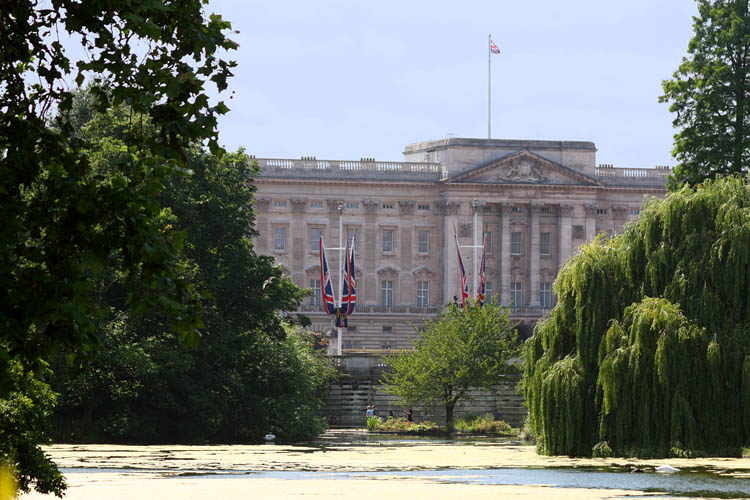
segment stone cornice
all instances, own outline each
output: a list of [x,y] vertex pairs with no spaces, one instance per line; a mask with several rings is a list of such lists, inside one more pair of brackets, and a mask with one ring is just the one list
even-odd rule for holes
[[540,188],[546,191],[593,192],[632,192],[647,195],[663,195],[667,193],[666,187],[654,186],[575,185],[553,184],[527,184],[523,183],[511,184],[475,183],[467,182],[448,184],[443,184],[439,181],[429,182],[416,181],[412,182],[396,181],[374,181],[367,179],[352,181],[278,178],[266,178],[253,178],[254,184],[280,184],[287,185],[296,183],[308,186],[348,186],[360,188],[364,186],[381,187],[391,187],[402,186],[408,188],[421,187],[453,192],[477,191],[492,192],[500,192],[526,190],[538,191]]

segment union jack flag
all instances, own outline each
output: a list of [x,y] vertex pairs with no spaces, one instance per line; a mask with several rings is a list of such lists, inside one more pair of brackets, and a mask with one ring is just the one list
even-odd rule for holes
[[491,39],[490,42],[490,52],[493,54],[499,54],[500,52],[500,51],[497,45],[493,43]]
[[344,316],[347,317],[353,313],[356,303],[356,292],[355,259],[355,250],[354,248],[355,240],[353,236],[350,247],[347,241],[346,260],[344,268],[342,302],[341,306]]
[[454,237],[456,244],[458,259],[459,266],[461,291],[461,304],[462,308],[464,308],[469,297],[469,291],[466,273],[463,262],[457,237],[456,233],[454,233]]
[[480,268],[480,277],[479,284],[477,292],[477,300],[480,307],[484,304],[485,300],[485,263],[486,251],[488,240],[488,235],[485,233],[481,263]]
[[324,311],[328,314],[336,314],[337,310],[335,303],[335,299],[332,284],[325,252],[325,248],[322,236],[321,235],[319,243],[320,264],[321,274],[321,292]]

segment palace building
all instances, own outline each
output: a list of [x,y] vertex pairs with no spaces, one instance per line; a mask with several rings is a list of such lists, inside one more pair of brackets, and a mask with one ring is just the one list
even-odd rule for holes
[[[430,318],[461,294],[454,231],[458,236],[473,296],[476,286],[472,278],[474,252],[465,246],[473,245],[475,218],[479,235],[487,234],[486,292],[512,308],[511,318],[519,321],[520,336],[529,337],[535,323],[556,303],[552,285],[558,272],[578,246],[601,233],[611,235],[621,230],[624,224],[636,218],[646,197],[663,197],[669,168],[616,168],[611,165],[596,165],[596,148],[594,142],[450,138],[407,145],[403,162],[382,162],[368,157],[359,160],[277,159],[256,158],[260,171],[256,178],[256,253],[274,256],[284,271],[298,286],[314,290],[299,310],[311,318],[314,330],[329,336],[329,352],[334,353],[336,344],[332,318],[322,311],[318,238],[323,235],[327,247],[339,247],[339,218],[341,214],[344,237],[356,236],[357,307],[343,332],[343,351],[409,349],[415,328],[422,318]],[[327,251],[328,261],[336,290],[339,252]]]

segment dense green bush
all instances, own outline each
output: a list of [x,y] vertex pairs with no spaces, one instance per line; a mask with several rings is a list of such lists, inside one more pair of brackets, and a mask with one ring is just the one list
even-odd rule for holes
[[472,416],[456,419],[455,426],[455,430],[460,433],[483,434],[513,435],[514,432],[510,425],[501,420],[496,420],[489,414],[484,416]]

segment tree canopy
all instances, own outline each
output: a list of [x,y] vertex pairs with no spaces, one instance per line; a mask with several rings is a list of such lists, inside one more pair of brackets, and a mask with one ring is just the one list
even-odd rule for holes
[[562,268],[554,285],[558,300],[548,319],[537,324],[534,335],[524,344],[525,364],[522,385],[529,409],[529,425],[538,438],[538,450],[545,454],[643,456],[737,455],[750,441],[750,179],[733,177],[708,181],[692,189],[687,187],[646,205],[637,222],[627,225],[624,233],[608,241],[598,239],[584,247]]
[[699,15],[694,18],[694,35],[688,46],[688,56],[684,58],[672,79],[663,83],[664,95],[660,97],[660,102],[671,102],[670,109],[675,114],[673,125],[680,130],[675,136],[673,155],[679,162],[669,180],[669,186],[674,189],[684,184],[693,185],[717,176],[743,174],[750,171],[750,8],[747,0],[698,0]]
[[472,302],[463,309],[454,304],[449,305],[438,318],[427,320],[418,330],[419,335],[414,344],[414,349],[398,353],[385,358],[393,370],[384,372],[384,390],[397,396],[402,403],[408,406],[417,405],[441,405],[445,410],[447,430],[452,431],[455,405],[464,398],[471,387],[488,388],[498,383],[501,375],[509,369],[507,361],[518,352],[517,335],[509,319],[507,310],[499,306],[494,299],[482,306]]
[[[47,411],[52,397],[28,383],[28,376],[37,379],[47,376],[46,359],[59,349],[66,349],[72,357],[83,355],[100,343],[96,330],[97,319],[106,314],[95,295],[96,279],[114,267],[126,274],[125,303],[135,311],[159,309],[169,320],[170,327],[186,342],[194,345],[199,336],[202,298],[183,270],[180,254],[183,235],[166,227],[162,208],[156,199],[169,177],[182,173],[190,146],[203,142],[219,154],[216,119],[228,107],[209,98],[209,86],[224,91],[234,63],[223,55],[237,46],[225,35],[232,27],[219,16],[205,14],[201,0],[88,1],[56,0],[43,3],[25,0],[4,4],[0,12],[0,192],[0,315],[3,321],[0,350],[0,435],[25,422],[22,439],[0,440],[0,461],[13,464],[22,492],[34,481],[37,491],[61,493],[62,483],[59,474],[36,446],[40,435],[37,418],[15,418],[22,414]],[[122,135],[123,146],[104,167],[93,164],[85,138],[79,134],[74,120],[53,121],[53,117],[71,111],[75,88],[89,78],[93,83],[91,100],[95,110],[104,113],[126,103],[130,114]],[[146,120],[155,133],[143,133]]]
[[[103,341],[79,373],[66,374],[64,357],[57,357],[52,387],[60,395],[55,414],[54,437],[67,442],[254,442],[271,432],[281,439],[312,438],[323,426],[317,413],[319,398],[332,372],[327,362],[311,350],[311,339],[282,321],[278,312],[296,309],[303,293],[286,278],[271,257],[255,255],[251,238],[254,234],[253,185],[250,181],[255,169],[242,152],[216,156],[194,147],[188,154],[189,175],[170,179],[158,200],[163,209],[163,226],[184,235],[181,264],[182,276],[204,292],[203,309],[204,334],[199,345],[183,350],[170,332],[168,317],[160,312],[136,316],[130,312],[126,299],[128,273],[116,268],[101,276],[95,287],[98,299],[109,313],[96,322]],[[105,114],[89,114],[74,107],[76,117],[90,115],[81,132],[91,146],[90,157],[99,158],[104,169],[123,148],[122,134],[131,114],[124,105]]]

